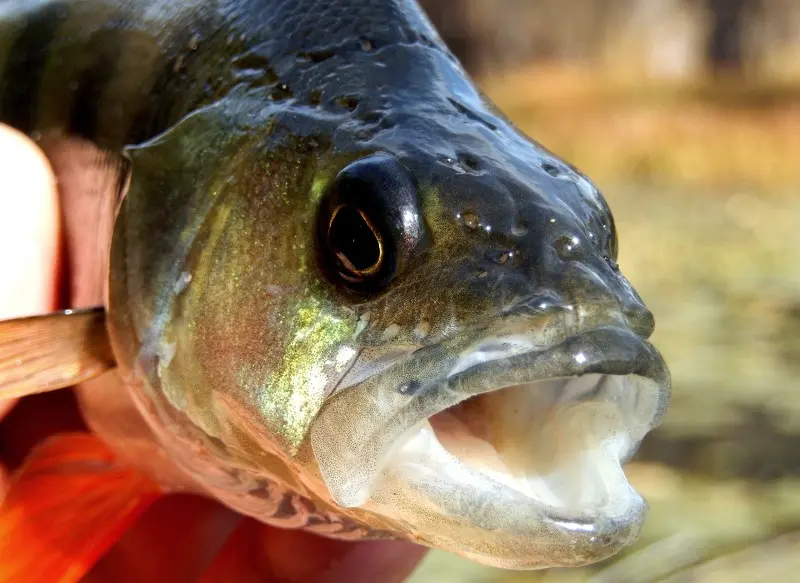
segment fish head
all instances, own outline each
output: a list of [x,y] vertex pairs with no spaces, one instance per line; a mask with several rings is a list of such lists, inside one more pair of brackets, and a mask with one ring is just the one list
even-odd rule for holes
[[[589,178],[524,136],[477,97],[473,105],[449,101],[448,109],[393,109],[391,122],[369,126],[334,121],[323,139],[314,132],[330,121],[318,114],[271,116],[261,132],[220,132],[212,126],[222,117],[208,112],[191,117],[156,141],[130,151],[133,179],[115,226],[109,296],[112,338],[123,372],[164,443],[199,441],[210,458],[204,466],[176,447],[174,454],[210,492],[241,487],[242,476],[264,475],[357,522],[496,566],[520,568],[579,565],[603,559],[633,541],[643,523],[647,505],[626,480],[622,466],[665,413],[670,378],[662,357],[647,340],[653,330],[654,318],[617,266],[617,236],[609,207]],[[235,469],[236,480],[210,471],[215,464]]]
[[[370,141],[379,151],[348,165],[331,184],[321,203],[317,223],[318,261],[328,280],[360,313],[354,357],[310,428],[310,441],[323,478],[335,501],[343,507],[359,507],[392,519],[417,540],[493,565],[517,568],[577,565],[604,559],[635,539],[645,517],[646,504],[627,481],[621,465],[632,456],[645,434],[661,421],[669,396],[669,375],[661,356],[647,340],[654,328],[654,317],[617,266],[617,233],[607,202],[588,178],[496,117],[492,128],[461,116],[421,116],[396,124],[403,129]],[[388,261],[387,271],[360,273],[356,267],[383,261]]]

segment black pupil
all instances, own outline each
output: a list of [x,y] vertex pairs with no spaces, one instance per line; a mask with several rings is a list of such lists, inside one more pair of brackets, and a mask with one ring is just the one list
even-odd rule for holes
[[330,244],[335,254],[348,270],[359,272],[367,271],[376,266],[380,259],[380,244],[373,230],[362,215],[354,208],[345,206],[338,211],[330,225],[328,235]]

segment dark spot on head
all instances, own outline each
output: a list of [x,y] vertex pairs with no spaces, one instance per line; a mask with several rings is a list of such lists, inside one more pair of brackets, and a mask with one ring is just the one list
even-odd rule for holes
[[361,38],[360,41],[361,46],[362,50],[366,52],[370,52],[374,50],[375,49],[375,45],[373,41],[369,39],[365,38]]
[[238,56],[233,59],[231,63],[234,69],[258,69],[265,70],[270,68],[268,59],[258,54],[249,53],[244,55]]
[[305,51],[297,54],[297,58],[299,61],[317,63],[327,60],[335,56],[335,52],[332,50],[319,50],[315,51]]
[[427,47],[432,48],[436,46],[436,44],[431,38],[424,34],[420,34],[418,37],[418,41],[423,45]]
[[292,94],[291,90],[287,84],[283,83],[279,83],[279,84],[272,88],[270,95],[271,99],[279,101],[291,98]]
[[312,90],[309,94],[308,101],[310,105],[315,106],[320,105],[322,97],[321,91],[317,90]]
[[347,109],[350,111],[354,111],[358,107],[359,101],[357,97],[353,96],[344,96],[336,99],[335,103],[339,106]]
[[477,172],[480,168],[480,163],[475,157],[470,154],[466,153],[460,153],[458,156],[459,163],[466,171],[473,172]]
[[453,98],[448,97],[448,100],[455,109],[461,114],[474,121],[478,122],[493,131],[497,131],[498,127],[493,123],[486,119],[480,114],[469,107]]
[[561,175],[561,171],[560,168],[553,164],[548,162],[544,162],[541,166],[544,171],[553,177],[557,177]]
[[475,230],[479,227],[480,223],[480,219],[478,215],[473,211],[469,210],[460,214],[459,218],[460,218],[462,224],[471,230]]

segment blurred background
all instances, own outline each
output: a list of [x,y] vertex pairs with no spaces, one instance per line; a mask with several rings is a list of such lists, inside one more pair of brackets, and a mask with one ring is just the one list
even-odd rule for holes
[[527,134],[587,173],[601,188],[614,210],[621,242],[620,265],[656,315],[655,341],[672,369],[674,397],[664,424],[648,437],[626,472],[652,508],[640,542],[618,557],[591,568],[515,574],[481,567],[444,553],[432,552],[412,579],[412,583],[489,583],[800,582],[800,195],[800,0],[423,0],[424,6],[448,43],[482,88]]

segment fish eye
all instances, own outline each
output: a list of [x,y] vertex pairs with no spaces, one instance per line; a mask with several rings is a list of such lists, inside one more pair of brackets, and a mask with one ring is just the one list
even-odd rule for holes
[[346,205],[340,205],[333,212],[330,218],[327,235],[327,243],[331,251],[336,257],[340,276],[344,279],[351,282],[358,282],[378,272],[384,259],[384,244],[382,235],[367,214],[362,210]]
[[335,285],[357,293],[380,291],[405,269],[411,259],[423,248],[429,239],[420,209],[416,182],[410,171],[394,158],[386,154],[378,153],[353,162],[340,171],[323,194],[318,213],[316,237],[317,253],[322,270]]

